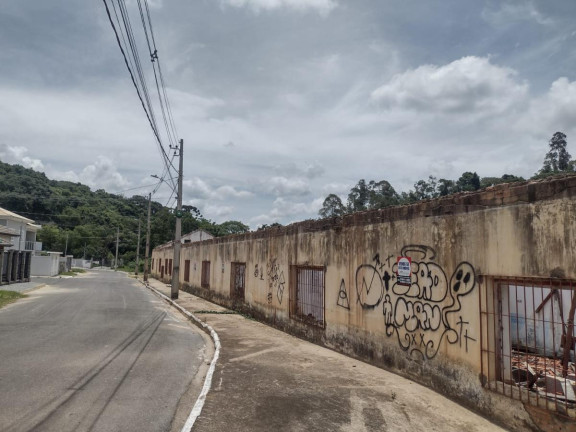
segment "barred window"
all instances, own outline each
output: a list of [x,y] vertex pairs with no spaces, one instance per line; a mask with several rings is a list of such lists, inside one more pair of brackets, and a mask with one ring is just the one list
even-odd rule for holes
[[291,318],[299,320],[307,324],[325,328],[325,269],[322,267],[292,266],[290,306],[290,314]]

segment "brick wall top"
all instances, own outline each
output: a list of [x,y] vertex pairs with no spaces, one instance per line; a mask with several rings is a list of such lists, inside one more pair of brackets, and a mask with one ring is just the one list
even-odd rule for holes
[[[473,212],[493,208],[519,204],[528,204],[551,199],[576,197],[576,174],[568,174],[539,180],[501,184],[472,192],[464,192],[434,199],[420,201],[412,204],[354,213],[339,217],[316,220],[308,220],[281,227],[276,227],[249,233],[216,238],[200,242],[204,244],[213,244],[226,243],[232,241],[245,241],[301,233],[338,229],[345,227],[369,225],[389,221],[405,220],[424,217],[448,215]],[[171,247],[172,242],[155,248],[159,250]],[[197,243],[187,243],[182,247],[191,247]]]

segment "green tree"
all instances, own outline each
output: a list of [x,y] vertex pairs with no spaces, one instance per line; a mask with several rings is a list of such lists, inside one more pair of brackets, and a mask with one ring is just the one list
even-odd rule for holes
[[476,172],[472,173],[473,172],[464,172],[461,177],[457,180],[456,185],[458,191],[474,191],[480,189],[480,179]]
[[370,181],[368,187],[369,194],[368,209],[379,209],[399,204],[399,197],[395,190],[388,181],[382,180],[378,182]]
[[343,216],[346,212],[345,206],[344,206],[340,197],[334,194],[329,194],[324,201],[322,207],[319,211],[319,214],[322,218],[337,217]]
[[250,231],[250,227],[246,225],[239,221],[230,220],[232,221],[226,221],[219,225],[219,231],[221,235],[226,236],[224,235],[240,234],[245,233]]
[[350,191],[348,195],[347,202],[347,208],[348,212],[355,212],[367,210],[369,205],[370,197],[370,191],[364,179],[361,179]]
[[438,180],[437,188],[439,196],[446,196],[455,193],[457,190],[456,182],[452,180],[442,178]]
[[436,177],[429,175],[428,181],[424,180],[420,180],[414,184],[414,196],[415,200],[431,199],[439,196],[438,187],[438,183]]
[[524,177],[520,177],[513,175],[505,174],[501,177],[482,177],[480,184],[481,188],[485,188],[499,184],[516,182],[521,181],[525,181]]
[[573,164],[571,164],[571,157],[566,148],[567,146],[567,136],[561,132],[556,132],[550,140],[549,143],[549,150],[546,155],[541,169],[538,173],[542,175],[571,171],[573,168]]
[[58,251],[62,243],[63,236],[61,230],[54,223],[44,225],[37,233],[38,241],[42,243],[43,250],[52,251]]

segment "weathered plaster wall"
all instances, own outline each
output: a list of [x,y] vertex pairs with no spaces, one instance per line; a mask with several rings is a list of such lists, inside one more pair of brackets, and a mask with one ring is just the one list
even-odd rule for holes
[[[479,296],[489,278],[498,276],[547,277],[560,274],[566,278],[576,279],[576,176],[570,176],[546,181],[498,186],[478,193],[467,193],[411,205],[349,215],[344,218],[304,222],[281,228],[183,245],[181,269],[186,260],[190,260],[190,281],[183,285],[190,291],[253,314],[281,328],[346,353],[398,371],[412,377],[483,412],[497,416],[514,429],[536,428],[527,412],[516,402],[486,391],[481,385],[480,309]],[[290,318],[290,273],[293,265],[325,267],[325,328],[313,327]],[[230,298],[231,262],[246,263],[246,300],[240,303]],[[396,282],[396,260],[397,256],[410,256],[412,260],[412,287],[403,287]],[[210,289],[200,289],[202,261],[211,261]],[[172,258],[171,246],[155,249],[152,258]],[[156,266],[152,270],[153,276],[160,276]],[[515,412],[514,419],[510,414],[509,405]]]

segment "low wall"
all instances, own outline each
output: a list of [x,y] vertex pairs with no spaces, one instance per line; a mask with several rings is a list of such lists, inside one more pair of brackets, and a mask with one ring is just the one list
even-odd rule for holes
[[32,255],[31,260],[31,271],[32,276],[55,276],[59,274],[59,255],[48,255],[46,256]]
[[[285,227],[182,245],[180,276],[183,289],[250,314],[293,334],[408,376],[516,430],[539,430],[543,422],[521,403],[487,390],[484,385],[495,377],[485,369],[496,340],[487,340],[485,313],[480,303],[498,277],[548,278],[559,275],[568,280],[576,280],[576,175],[543,181],[497,186],[484,191],[457,195],[410,205],[354,214],[340,218],[301,222]],[[170,261],[173,255],[171,244],[153,250],[151,274],[168,282]],[[410,258],[410,280],[405,286],[397,275],[399,257]]]

